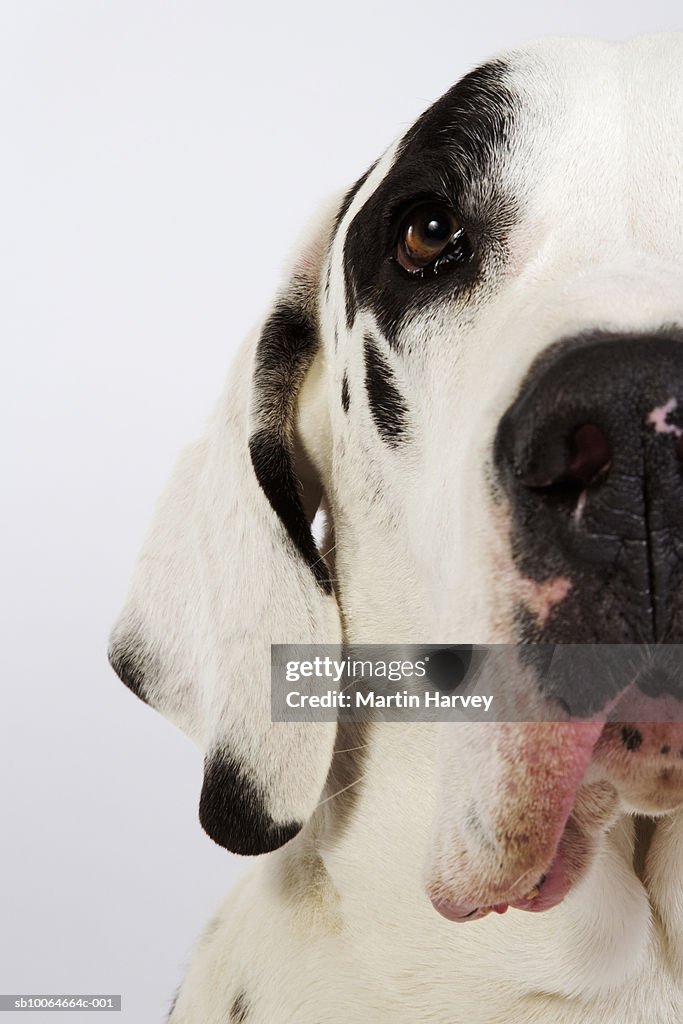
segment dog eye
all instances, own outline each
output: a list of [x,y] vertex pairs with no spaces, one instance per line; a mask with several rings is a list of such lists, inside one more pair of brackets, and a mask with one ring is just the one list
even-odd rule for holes
[[401,227],[396,252],[396,259],[403,269],[417,276],[425,276],[426,272],[438,273],[443,267],[456,261],[461,262],[466,257],[464,232],[453,210],[444,204],[432,202],[422,204],[414,208],[404,220]]

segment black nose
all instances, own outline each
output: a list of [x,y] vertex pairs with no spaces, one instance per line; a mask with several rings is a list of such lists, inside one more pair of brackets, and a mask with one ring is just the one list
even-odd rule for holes
[[580,621],[585,640],[597,639],[595,617],[608,615],[598,639],[611,642],[663,639],[676,626],[683,573],[683,332],[671,330],[651,336],[622,336],[600,333],[567,340],[554,345],[532,367],[515,400],[500,422],[495,443],[495,461],[502,486],[510,501],[513,552],[523,577],[538,582],[561,578],[564,582],[562,608],[551,606],[541,626],[565,634],[554,639],[582,642],[576,633]]

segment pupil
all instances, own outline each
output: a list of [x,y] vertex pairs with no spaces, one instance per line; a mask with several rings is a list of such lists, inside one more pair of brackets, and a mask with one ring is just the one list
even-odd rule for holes
[[444,242],[449,239],[451,232],[451,228],[450,224],[446,218],[442,218],[438,215],[434,215],[428,219],[425,228],[425,235],[431,241]]

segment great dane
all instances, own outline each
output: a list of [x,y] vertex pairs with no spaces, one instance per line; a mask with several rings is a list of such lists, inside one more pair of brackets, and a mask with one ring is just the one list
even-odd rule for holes
[[[683,726],[677,721],[573,719],[557,723],[273,723],[270,704],[270,643],[362,642],[504,644],[653,644],[683,640],[683,277],[683,35],[655,35],[617,44],[583,39],[536,42],[473,70],[441,98],[341,197],[321,212],[292,254],[282,288],[262,323],[241,349],[204,437],[185,452],[156,513],[110,646],[111,663],[127,686],[196,740],[206,760],[199,816],[207,835],[231,851],[260,857],[200,938],[169,1019],[175,1024],[534,1024],[666,1024],[683,1021]],[[319,508],[326,514],[327,536],[316,543],[310,525]]]

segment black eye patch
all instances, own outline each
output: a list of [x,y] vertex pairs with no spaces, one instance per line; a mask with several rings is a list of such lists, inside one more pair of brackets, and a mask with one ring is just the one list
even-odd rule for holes
[[[405,316],[426,306],[445,294],[456,294],[477,281],[487,249],[502,245],[517,214],[515,199],[505,193],[495,169],[502,152],[506,151],[519,102],[507,84],[509,66],[498,60],[476,70],[464,78],[423,114],[404,138],[392,168],[349,225],[344,247],[344,268],[347,328],[352,329],[359,307],[371,310],[385,338],[394,345]],[[451,204],[463,219],[463,226],[473,245],[473,256],[445,280],[409,280],[389,255],[394,251],[398,226],[395,218],[416,195]]]

